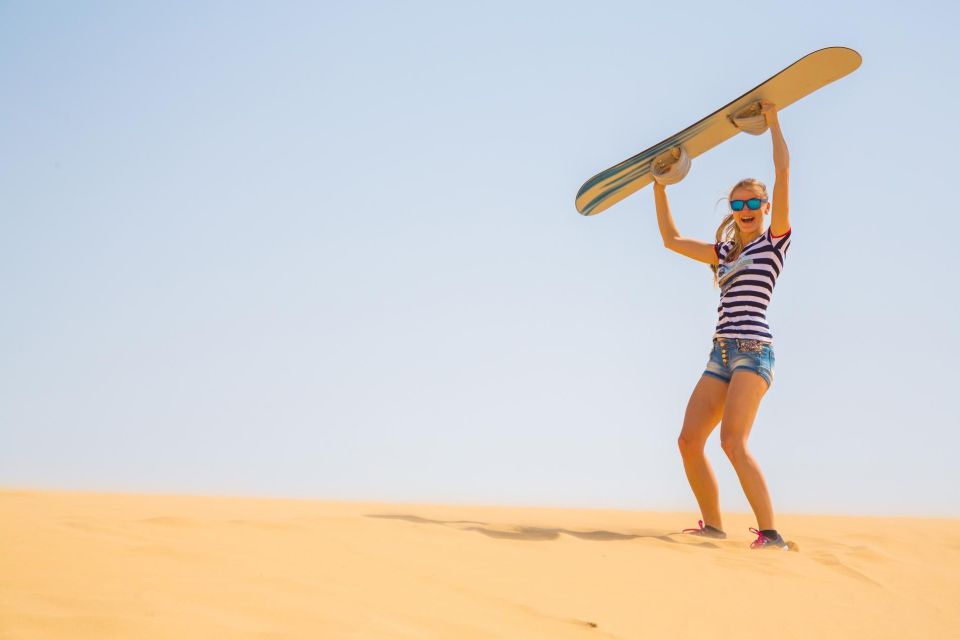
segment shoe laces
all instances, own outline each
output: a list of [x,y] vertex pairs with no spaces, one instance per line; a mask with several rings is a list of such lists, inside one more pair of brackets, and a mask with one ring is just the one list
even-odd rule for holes
[[766,536],[761,532],[754,528],[749,528],[749,531],[758,535],[757,539],[751,543],[750,548],[754,548],[766,546],[765,545],[767,541],[772,541],[772,539]]
[[693,528],[683,529],[683,533],[693,532],[694,533],[701,532],[705,530],[704,522],[702,520],[698,520],[698,528]]

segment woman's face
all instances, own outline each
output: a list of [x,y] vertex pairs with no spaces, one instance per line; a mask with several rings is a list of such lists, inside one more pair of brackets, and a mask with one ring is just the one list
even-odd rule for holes
[[[752,210],[746,205],[739,211],[731,211],[742,235],[757,235],[763,231],[763,216],[767,214],[770,206],[770,202],[763,202],[759,210]],[[741,187],[734,190],[730,196],[730,200],[748,200],[752,198],[764,198],[763,193],[751,187]]]

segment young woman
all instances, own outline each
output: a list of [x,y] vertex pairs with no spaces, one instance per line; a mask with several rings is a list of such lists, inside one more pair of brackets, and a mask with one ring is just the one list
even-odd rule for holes
[[750,548],[788,549],[787,543],[776,530],[772,505],[762,472],[747,448],[747,440],[761,400],[774,379],[774,358],[771,332],[765,316],[790,243],[791,230],[788,213],[789,156],[774,104],[764,101],[761,106],[772,136],[775,174],[770,226],[764,229],[764,218],[771,213],[771,204],[764,184],[751,178],[738,182],[729,193],[730,212],[717,229],[715,244],[682,237],[672,220],[664,186],[654,181],[654,192],[659,227],[665,247],[693,259],[710,265],[722,293],[709,361],[690,398],[678,442],[687,477],[703,516],[698,529],[687,529],[683,532],[713,538],[725,538],[720,511],[717,481],[704,452],[705,443],[717,424],[721,423],[720,445],[732,464],[758,522],[758,529],[749,529],[758,536]]

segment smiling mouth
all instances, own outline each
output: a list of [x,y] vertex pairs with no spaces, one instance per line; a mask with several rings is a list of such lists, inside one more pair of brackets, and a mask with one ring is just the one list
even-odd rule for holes
[[745,223],[749,223],[753,221],[754,221],[755,217],[751,216],[753,217],[745,217],[741,218],[741,221]]

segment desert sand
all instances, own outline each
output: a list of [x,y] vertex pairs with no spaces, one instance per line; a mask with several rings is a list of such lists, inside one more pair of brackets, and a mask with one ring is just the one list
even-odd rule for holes
[[707,540],[678,532],[697,523],[698,514],[524,507],[399,504],[5,489],[0,492],[0,636],[3,640],[81,638],[545,639],[736,638],[857,639],[960,638],[960,519],[778,514],[777,527],[800,551],[749,550],[754,522],[750,514],[724,514],[727,540]]

